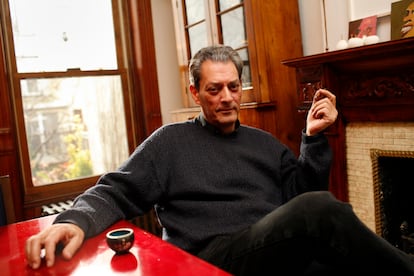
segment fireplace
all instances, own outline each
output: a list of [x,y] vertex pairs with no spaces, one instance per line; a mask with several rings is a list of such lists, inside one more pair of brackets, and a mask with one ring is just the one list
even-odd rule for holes
[[348,124],[347,123],[345,136],[346,144],[346,174],[348,185],[348,200],[352,205],[356,213],[367,226],[374,231],[382,235],[382,228],[380,222],[380,211],[375,193],[377,192],[378,176],[375,175],[378,171],[377,160],[372,158],[372,150],[376,149],[385,152],[399,153],[414,152],[414,122],[353,122]]
[[[374,188],[374,177],[373,164],[382,163],[382,157],[375,161],[371,160],[371,149],[375,149],[384,154],[388,151],[403,152],[414,152],[414,66],[412,62],[414,58],[414,37],[343,50],[330,52],[283,61],[284,65],[295,68],[297,79],[298,112],[302,113],[304,118],[307,110],[310,106],[313,95],[318,87],[325,87],[334,93],[337,97],[337,106],[339,113],[338,121],[325,132],[333,149],[334,157],[330,181],[330,190],[340,199],[351,203],[356,213],[369,227],[380,235],[393,235],[388,237],[391,243],[402,243],[398,240],[398,230],[389,229],[391,216],[384,212],[385,208],[379,205],[379,198],[374,198],[378,188]],[[399,159],[413,159],[404,157],[392,157]],[[393,187],[398,184],[389,184]]]
[[379,233],[392,244],[408,252],[413,254],[414,244],[410,243],[414,236],[414,183],[412,171],[414,168],[414,152],[410,151],[399,151],[375,149],[370,150],[371,155],[373,176],[376,225],[376,230]]

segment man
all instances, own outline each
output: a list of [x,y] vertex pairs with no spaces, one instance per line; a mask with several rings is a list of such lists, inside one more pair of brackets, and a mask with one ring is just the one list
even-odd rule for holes
[[65,258],[70,259],[85,239],[103,231],[119,219],[130,218],[143,214],[155,206],[159,220],[163,228],[163,238],[181,248],[236,275],[321,275],[323,270],[338,276],[341,272],[367,272],[388,271],[400,275],[412,275],[414,270],[414,264],[406,254],[395,248],[364,226],[353,213],[349,204],[338,201],[327,191],[330,166],[332,155],[327,140],[321,132],[336,121],[337,115],[335,95],[324,89],[317,91],[307,117],[306,129],[302,134],[301,154],[297,159],[292,152],[267,132],[241,125],[238,120],[242,90],[241,78],[243,63],[236,51],[229,47],[218,45],[201,49],[194,57],[190,65],[191,84],[190,88],[194,101],[203,108],[200,116],[191,121],[163,126],[146,139],[117,171],[102,176],[96,185],[79,196],[71,209],[59,214],[53,225],[28,239],[26,245],[26,255],[30,266],[35,269],[39,267],[41,247],[46,249],[45,262],[49,267],[54,263],[56,244],[61,243],[63,247],[62,253]]

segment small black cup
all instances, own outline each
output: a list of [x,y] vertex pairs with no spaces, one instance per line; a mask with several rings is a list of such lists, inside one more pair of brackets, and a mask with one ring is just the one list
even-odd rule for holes
[[119,228],[108,232],[106,235],[106,241],[109,247],[117,254],[123,254],[129,252],[130,249],[133,245],[134,241],[134,233],[133,229],[129,228]]

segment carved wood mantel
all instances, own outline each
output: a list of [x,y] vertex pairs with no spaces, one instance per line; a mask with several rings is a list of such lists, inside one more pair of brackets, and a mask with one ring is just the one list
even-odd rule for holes
[[335,125],[326,131],[329,140],[334,151],[335,157],[331,174],[331,190],[336,196],[344,201],[348,201],[345,143],[345,127],[348,122],[414,122],[414,38],[405,38],[407,39],[396,40],[370,45],[313,55],[283,61],[284,65],[295,68],[296,72],[298,101],[297,110],[304,113],[310,106],[312,98],[318,88],[325,87],[337,96],[337,106],[339,113],[339,117]]

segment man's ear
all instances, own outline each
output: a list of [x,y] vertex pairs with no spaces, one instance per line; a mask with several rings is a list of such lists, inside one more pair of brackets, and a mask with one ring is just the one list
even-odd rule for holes
[[199,93],[197,89],[196,89],[194,85],[190,85],[190,91],[193,99],[195,103],[199,105],[200,103],[199,97]]

